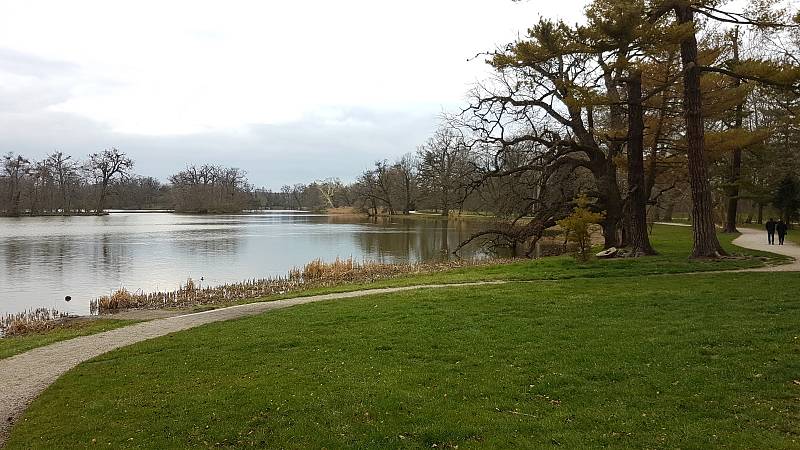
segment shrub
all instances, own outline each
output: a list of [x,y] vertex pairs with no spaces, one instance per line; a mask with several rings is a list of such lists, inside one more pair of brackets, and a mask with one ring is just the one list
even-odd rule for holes
[[557,221],[565,236],[565,240],[576,244],[574,255],[577,260],[586,261],[589,259],[591,247],[591,226],[597,224],[604,218],[604,214],[592,212],[589,208],[589,200],[585,194],[582,194],[574,201],[576,205],[573,210],[572,214],[561,220]]

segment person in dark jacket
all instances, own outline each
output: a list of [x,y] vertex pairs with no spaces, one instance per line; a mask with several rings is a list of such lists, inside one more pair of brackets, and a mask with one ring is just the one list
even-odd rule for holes
[[774,218],[770,218],[766,223],[766,229],[768,236],[768,244],[770,245],[774,245],[774,239],[776,228],[776,222],[772,219]]
[[779,220],[775,227],[776,231],[778,235],[779,243],[779,245],[784,245],[785,236],[786,236],[788,228],[787,224],[783,222],[782,218],[781,220]]

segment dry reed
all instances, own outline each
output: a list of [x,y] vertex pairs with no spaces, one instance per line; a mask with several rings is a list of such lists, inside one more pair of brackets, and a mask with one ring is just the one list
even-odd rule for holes
[[109,296],[104,296],[92,301],[90,307],[93,314],[107,313],[125,309],[143,309],[184,308],[202,305],[225,303],[303,291],[308,289],[329,287],[352,283],[367,283],[407,275],[426,274],[435,273],[457,268],[503,263],[513,261],[505,259],[475,260],[460,260],[436,262],[423,262],[403,264],[388,264],[372,262],[358,263],[351,258],[345,259],[337,259],[332,262],[325,262],[319,259],[313,261],[300,268],[293,268],[284,276],[255,279],[234,283],[198,288],[192,279],[174,292],[131,293],[123,287]]
[[32,333],[38,333],[48,331],[56,327],[60,321],[68,315],[54,309],[42,308],[36,308],[21,313],[9,314],[0,317],[0,336],[5,337],[10,337],[19,336]]

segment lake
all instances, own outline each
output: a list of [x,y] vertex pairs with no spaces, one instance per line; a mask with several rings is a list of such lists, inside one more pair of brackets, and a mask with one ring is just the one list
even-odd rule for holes
[[[38,307],[52,307],[75,314],[88,314],[90,300],[124,287],[131,291],[173,290],[190,278],[207,285],[285,274],[290,269],[315,259],[332,260],[338,257],[394,263],[447,258],[456,246],[482,226],[481,222],[399,217],[372,219],[364,217],[285,212],[212,216],[186,215],[167,213],[112,212],[108,216],[8,218],[0,218],[0,315]],[[479,248],[471,247],[462,252],[463,257],[486,256]],[[69,304],[63,300],[67,294],[73,299]]]

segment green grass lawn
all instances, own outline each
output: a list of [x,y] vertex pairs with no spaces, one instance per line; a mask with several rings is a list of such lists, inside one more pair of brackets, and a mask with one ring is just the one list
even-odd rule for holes
[[11,435],[8,448],[72,448],[76,447],[153,448],[268,446],[284,448],[510,448],[559,446],[571,448],[602,446],[648,448],[798,448],[800,442],[800,303],[797,298],[800,281],[796,274],[758,274],[752,273],[568,280],[410,292],[307,305],[240,320],[213,324],[128,347],[97,358],[68,373],[36,400]]
[[794,224],[792,229],[788,230],[787,234],[785,238],[786,240],[795,244],[800,245],[800,226],[799,228],[797,224]]
[[72,322],[67,325],[42,333],[37,333],[16,337],[0,338],[0,359],[2,359],[39,347],[60,341],[86,335],[99,333],[135,323],[138,321],[127,320],[105,319],[95,319],[91,320],[81,320]]

